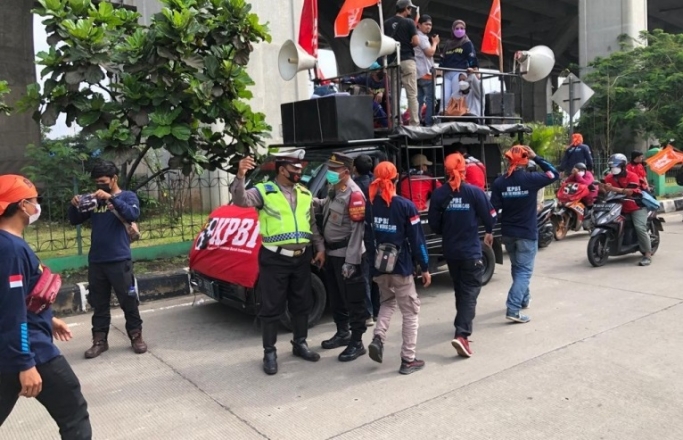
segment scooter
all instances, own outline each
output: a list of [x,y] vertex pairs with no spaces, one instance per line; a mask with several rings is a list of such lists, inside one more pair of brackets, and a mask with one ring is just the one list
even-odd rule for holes
[[[622,214],[622,204],[627,196],[611,192],[606,195],[605,199],[594,205],[592,214],[595,227],[591,234],[587,249],[587,257],[592,266],[599,267],[604,266],[610,256],[620,256],[640,252],[639,246],[635,229],[631,221],[627,221]],[[660,243],[660,234],[663,230],[664,219],[657,216],[656,211],[650,211],[648,215],[647,226],[651,244],[652,254],[656,253]]]
[[555,227],[551,219],[553,211],[556,205],[556,201],[552,200],[553,201],[545,201],[542,208],[540,210],[537,215],[538,231],[539,236],[538,239],[538,247],[543,248],[548,247],[552,242],[555,235]]
[[588,185],[572,182],[563,182],[557,193],[557,203],[552,214],[552,221],[555,227],[555,239],[559,241],[564,239],[570,230],[577,232],[583,229],[591,231],[593,227],[590,216],[586,217],[586,207],[581,201],[584,197],[590,193]]

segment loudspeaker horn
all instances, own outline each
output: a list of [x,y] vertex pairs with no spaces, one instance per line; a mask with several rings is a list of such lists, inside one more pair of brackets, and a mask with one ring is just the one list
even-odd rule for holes
[[379,25],[372,19],[365,19],[359,22],[352,34],[350,41],[350,51],[352,59],[357,66],[363,69],[369,68],[379,58],[394,53],[397,47],[397,42],[390,37],[384,35],[381,30]]
[[316,58],[307,53],[302,47],[292,40],[287,40],[280,49],[278,59],[278,66],[281,77],[285,80],[288,81],[294,78],[298,72],[308,70],[314,68],[317,62]]
[[548,46],[538,45],[527,51],[518,51],[515,55],[515,62],[520,66],[520,73],[523,79],[529,82],[537,82],[547,77],[551,73],[555,63],[555,59],[554,52]]

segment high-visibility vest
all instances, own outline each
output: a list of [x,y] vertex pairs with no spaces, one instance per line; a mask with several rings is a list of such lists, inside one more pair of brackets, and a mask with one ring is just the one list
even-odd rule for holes
[[308,244],[312,238],[310,222],[312,195],[306,188],[298,184],[293,188],[296,192],[296,209],[292,209],[290,203],[277,185],[272,182],[258,183],[256,186],[263,200],[263,208],[259,210],[259,224],[263,245],[278,246],[289,244]]

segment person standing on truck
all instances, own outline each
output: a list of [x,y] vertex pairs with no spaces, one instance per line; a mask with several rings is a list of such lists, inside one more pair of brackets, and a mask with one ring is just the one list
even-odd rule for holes
[[[40,300],[35,302],[39,309],[34,309],[33,296],[43,297],[44,292],[38,287],[49,273],[42,265],[34,252],[22,237],[27,226],[37,221],[41,213],[37,191],[32,182],[22,176],[14,175],[2,175],[0,179],[0,427],[4,423],[16,404],[19,397],[34,398],[44,406],[57,424],[62,439],[89,440],[93,437],[86,402],[78,379],[67,361],[53,342],[53,337],[63,342],[72,339],[72,333],[66,323],[54,317],[51,307]],[[35,421],[26,424],[26,436],[33,437],[29,432]],[[6,438],[13,438],[8,432]]]
[[[354,159],[354,181],[362,191],[366,199],[366,217],[364,239],[366,250],[371,248],[371,244],[373,237],[371,222],[371,207],[369,203],[369,188],[374,178],[372,171],[373,167],[373,160],[368,154],[361,154]],[[366,281],[366,303],[370,316],[365,323],[367,327],[373,326],[377,319],[380,304],[379,295],[379,290],[377,284],[373,281],[370,268],[371,262],[369,261],[368,252],[365,253],[362,266],[363,274]]]
[[454,153],[445,158],[445,168],[448,184],[436,190],[432,198],[428,215],[429,225],[432,230],[443,237],[443,251],[454,287],[456,304],[455,335],[451,343],[461,357],[469,358],[473,355],[468,338],[472,335],[477,300],[483,284],[484,267],[481,243],[479,236],[479,221],[484,225],[485,232],[484,241],[485,245],[491,247],[493,243],[493,229],[497,217],[496,212],[483,190],[466,182],[466,159],[459,153]]
[[391,318],[397,307],[403,316],[401,362],[399,373],[410,374],[423,368],[426,362],[416,358],[416,348],[420,302],[415,286],[413,258],[420,263],[424,287],[431,285],[431,276],[429,272],[429,258],[419,213],[413,203],[409,200],[396,194],[397,169],[393,163],[386,161],[379,163],[375,169],[376,178],[371,185],[369,194],[372,205],[372,221],[374,237],[377,245],[372,244],[369,254],[373,255],[373,272],[380,289],[381,305],[377,324],[369,350],[371,359],[379,363],[383,362],[383,348]]
[[426,109],[425,116],[423,121],[425,126],[431,126],[433,123],[433,115],[435,108],[435,96],[433,72],[434,62],[433,57],[437,50],[440,40],[438,35],[431,35],[433,25],[432,18],[428,15],[420,15],[417,26],[418,30],[419,45],[414,48],[417,68],[418,86],[418,105],[420,109],[426,104]]
[[98,191],[91,195],[99,201],[95,209],[84,212],[79,207],[82,196],[74,196],[68,210],[69,222],[75,226],[90,220],[92,228],[90,251],[88,257],[88,277],[89,287],[88,302],[93,309],[92,322],[93,345],[84,353],[85,358],[90,359],[96,358],[108,349],[108,337],[111,321],[110,303],[112,289],[124,313],[126,330],[134,353],[143,355],[147,350],[147,345],[142,337],[142,321],[139,310],[139,302],[133,269],[130,237],[123,222],[133,223],[140,217],[140,202],[135,192],[122,190],[119,186],[119,169],[112,161],[99,161],[90,172]]
[[429,205],[429,200],[434,190],[441,187],[441,183],[429,173],[429,167],[433,166],[433,162],[429,161],[424,154],[417,154],[411,157],[411,164],[413,168],[409,169],[408,173],[403,175],[400,181],[400,195],[412,201],[416,206],[419,211],[426,211]]
[[[308,317],[313,304],[311,277],[311,263],[321,268],[325,261],[324,243],[316,225],[312,194],[300,183],[302,172],[301,161],[304,157],[304,149],[274,154],[277,175],[274,181],[259,183],[249,190],[245,190],[245,174],[256,166],[252,157],[246,157],[240,161],[237,174],[230,188],[234,204],[243,207],[253,207],[258,210],[262,246],[259,252],[259,278],[257,286],[261,300],[260,314],[264,354],[263,367],[265,374],[274,375],[278,370],[276,347],[277,335],[281,315],[289,308],[293,330],[293,355],[316,363],[321,356],[309,349],[306,340],[308,333]],[[315,258],[312,254],[311,242],[315,248]]]
[[[533,273],[535,257],[538,250],[537,195],[539,190],[551,184],[559,179],[559,173],[552,165],[527,146],[515,145],[504,154],[509,166],[506,175],[499,176],[492,185],[491,202],[496,210],[502,210],[501,219],[503,242],[510,258],[513,283],[508,294],[506,319],[519,323],[526,323],[530,321],[529,316],[522,314],[520,310],[528,308],[531,300],[529,285]],[[530,160],[534,160],[543,172],[528,172],[527,168]]]
[[[402,84],[406,92],[410,117],[409,125],[414,126],[420,126],[420,111],[418,103],[418,74],[414,48],[419,45],[419,39],[415,20],[409,18],[414,10],[418,8],[409,0],[398,0],[396,3],[396,15],[386,20],[384,24],[384,34],[396,40],[400,45],[400,72]],[[389,64],[395,63],[395,54],[389,57]],[[400,93],[392,98],[395,99],[400,99]]]
[[353,158],[340,153],[334,153],[327,162],[328,168],[326,178],[331,187],[327,198],[323,200],[317,199],[316,204],[318,210],[322,209],[323,223],[322,230],[327,255],[326,262],[326,276],[328,296],[337,330],[333,337],[322,342],[322,348],[331,349],[346,346],[345,350],[338,357],[341,362],[352,361],[367,353],[361,338],[367,329],[366,321],[369,316],[367,311],[365,281],[361,266],[365,250],[364,237],[366,214],[366,201],[362,191],[350,176],[353,165]]

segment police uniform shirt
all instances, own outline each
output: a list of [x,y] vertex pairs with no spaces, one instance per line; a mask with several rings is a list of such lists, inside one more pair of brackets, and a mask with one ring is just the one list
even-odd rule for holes
[[325,243],[335,243],[342,242],[348,239],[348,247],[333,250],[327,249],[327,254],[336,257],[345,257],[345,263],[356,265],[361,264],[362,255],[365,251],[365,246],[363,241],[365,224],[365,198],[360,188],[350,177],[342,188],[335,190],[333,199],[329,196],[323,200],[318,200],[317,204],[322,204],[323,221],[324,227],[323,234]]

